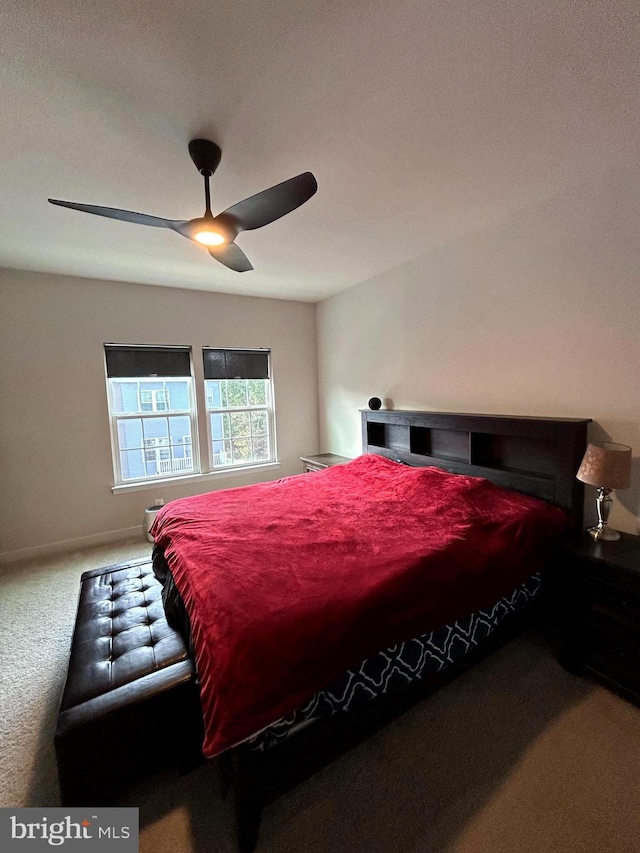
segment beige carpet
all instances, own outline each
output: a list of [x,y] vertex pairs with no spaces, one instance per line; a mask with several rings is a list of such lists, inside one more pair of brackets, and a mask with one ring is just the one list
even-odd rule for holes
[[[264,810],[258,853],[360,853],[484,853],[638,853],[640,849],[640,710],[601,688],[566,674],[555,661],[553,632],[541,629],[516,641]],[[0,611],[2,692],[0,758],[0,807],[59,805],[52,741],[57,703],[62,689],[81,573],[86,569],[149,555],[149,544],[143,541],[126,546],[99,548],[64,557],[8,567],[0,573]],[[123,794],[120,804],[140,806],[142,853],[224,853],[235,851],[231,802],[221,801],[214,767],[206,765],[186,777],[157,776]]]

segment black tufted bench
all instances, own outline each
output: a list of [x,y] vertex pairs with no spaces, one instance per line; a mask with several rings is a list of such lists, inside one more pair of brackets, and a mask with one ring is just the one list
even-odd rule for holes
[[201,761],[202,725],[194,665],[179,634],[167,624],[161,600],[161,587],[154,575],[150,560],[140,560],[90,571],[82,575],[77,617],[73,636],[67,677],[61,701],[55,736],[55,744],[62,805],[98,805],[110,802],[135,778],[170,765],[185,771]]

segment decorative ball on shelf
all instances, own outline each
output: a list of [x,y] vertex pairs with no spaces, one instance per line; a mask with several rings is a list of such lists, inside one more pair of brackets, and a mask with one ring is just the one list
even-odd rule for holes
[[382,403],[381,398],[373,397],[368,400],[368,405],[371,410],[380,410]]

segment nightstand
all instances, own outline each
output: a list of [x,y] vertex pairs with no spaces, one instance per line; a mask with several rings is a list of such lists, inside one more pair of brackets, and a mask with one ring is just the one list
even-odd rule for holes
[[622,533],[619,541],[611,542],[595,541],[586,533],[562,546],[560,565],[565,604],[564,646],[561,661],[571,671],[588,675],[631,701],[640,704],[640,537]]
[[306,473],[319,471],[329,467],[351,461],[350,458],[329,453],[320,454],[301,457],[300,458],[305,468]]

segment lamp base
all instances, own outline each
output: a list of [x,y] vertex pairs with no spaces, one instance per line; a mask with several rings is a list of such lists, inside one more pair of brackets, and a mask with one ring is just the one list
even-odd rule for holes
[[594,527],[588,528],[589,535],[595,540],[612,541],[616,541],[620,539],[620,533],[617,531],[609,527],[607,523],[601,523]]

